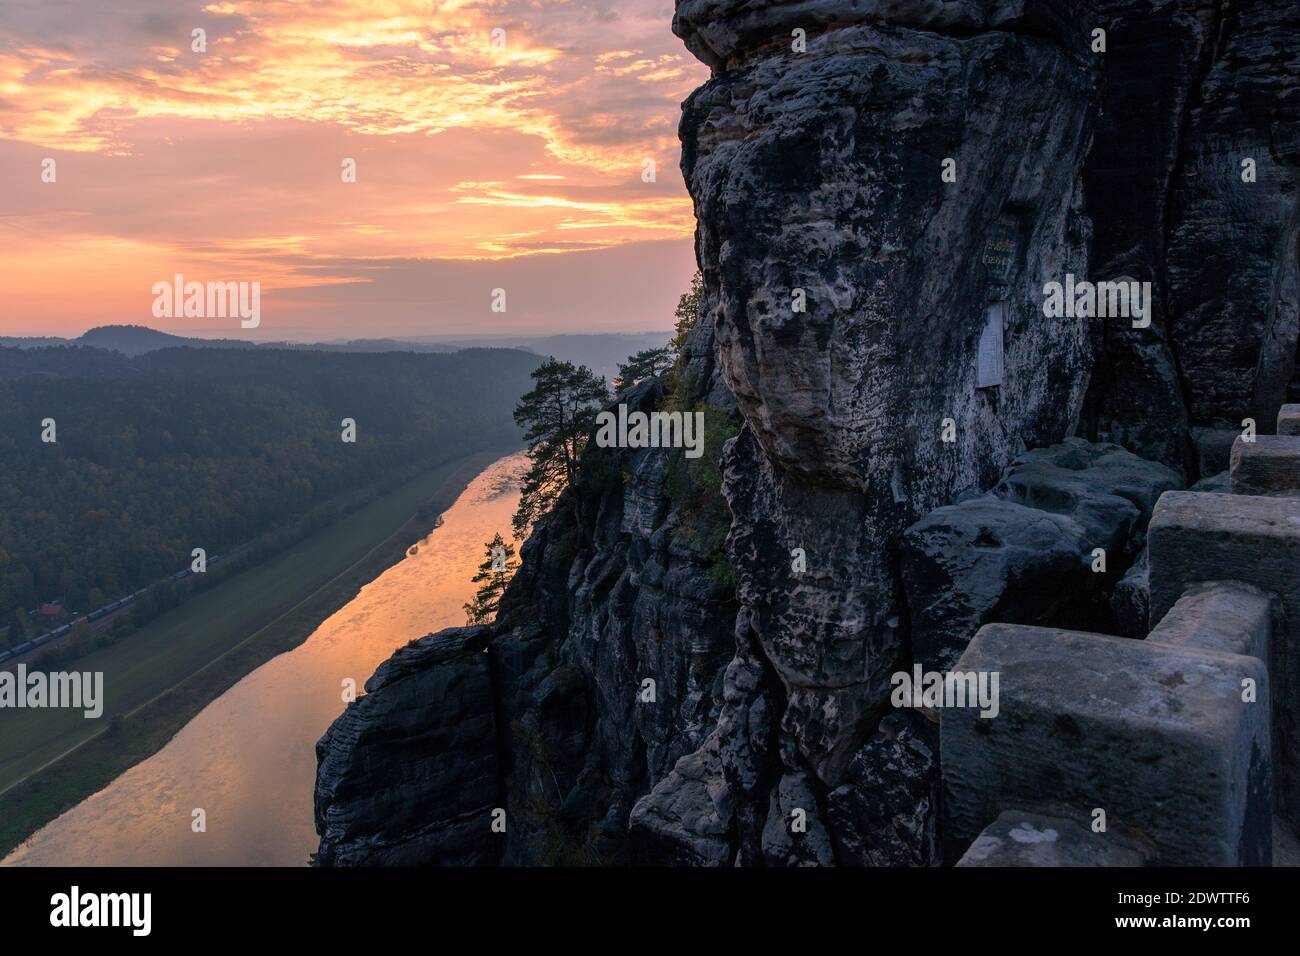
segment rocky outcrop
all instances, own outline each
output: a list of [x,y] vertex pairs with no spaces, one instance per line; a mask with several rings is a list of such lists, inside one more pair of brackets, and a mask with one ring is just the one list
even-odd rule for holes
[[795,4],[781,0],[678,0],[672,28],[693,54],[716,70],[732,68],[757,55],[769,54],[788,39],[796,27],[812,34],[861,23],[954,35],[1000,31],[1075,41],[1086,35],[1090,4],[1054,0],[979,0],[954,4],[937,0],[804,0]]
[[[516,864],[594,864],[629,858],[628,823],[634,801],[701,745],[718,720],[724,668],[732,654],[735,610],[721,538],[728,522],[722,501],[696,488],[671,450],[591,450],[584,461],[583,478],[527,541],[497,623],[490,628],[454,629],[425,639],[386,663],[318,745],[317,815],[322,865],[403,863]],[[698,322],[679,372],[684,404],[706,406],[715,432],[724,435],[735,406],[717,382],[710,321]],[[459,724],[477,727],[486,791],[462,790],[463,769],[455,763],[467,731],[452,730]],[[633,410],[652,410],[665,400],[662,383],[648,379],[619,398]],[[418,717],[429,728],[446,727],[442,738],[411,737],[404,721]],[[447,684],[473,681],[474,695],[444,692]],[[446,650],[472,644],[477,652],[468,656]],[[413,833],[399,852],[388,846]],[[505,825],[494,831],[493,809]],[[407,698],[425,692],[423,706]],[[410,686],[394,678],[409,673]],[[388,734],[396,751],[384,750]]]
[[991,621],[1049,625],[1063,622],[1105,630],[1118,629],[1109,612],[1109,596],[1142,547],[1146,524],[1160,494],[1181,485],[1175,472],[1112,445],[1094,445],[1072,438],[1065,443],[1019,456],[991,492],[937,509],[906,530],[901,547],[902,569],[910,612],[913,659],[930,669],[951,669],[979,627]]
[[[686,101],[682,123],[683,168],[699,219],[697,243],[709,311],[715,316],[720,365],[747,427],[728,455],[726,493],[733,512],[732,550],[745,626],[783,686],[782,743],[791,758],[787,771],[810,770],[821,786],[835,786],[879,714],[889,674],[904,660],[906,639],[896,543],[907,524],[966,489],[988,487],[1024,444],[1049,444],[1069,434],[1092,362],[1084,319],[1046,319],[1037,296],[1040,276],[1086,272],[1088,230],[1078,176],[1088,145],[1087,118],[1095,81],[1089,60],[1052,35],[1004,29],[943,34],[896,12],[910,5],[814,5],[680,4],[676,25],[688,42],[728,67]],[[1004,380],[1000,389],[976,390],[977,350],[990,316],[1005,326]],[[808,29],[806,51],[773,40],[797,27]],[[808,572],[791,571],[790,550],[807,551]],[[955,161],[956,183],[942,179],[944,158]]]
[[628,828],[636,845],[632,859],[663,864],[712,867],[730,865],[735,856],[730,799],[721,768],[718,739],[715,734],[700,749],[679,759],[674,768],[657,786],[658,800],[641,800],[633,809]]
[[[1226,468],[1241,419],[1254,416],[1265,433],[1290,379],[1296,341],[1295,8],[1283,0],[1244,5],[1222,0],[878,0],[678,0],[673,28],[714,74],[682,107],[682,170],[695,205],[703,308],[677,373],[673,401],[706,408],[729,441],[707,453],[721,488],[683,481],[680,461],[660,448],[592,455],[555,514],[535,529],[499,620],[483,637],[503,836],[482,821],[459,861],[516,864],[637,862],[682,865],[930,865],[962,855],[978,837],[985,856],[1034,842],[1017,860],[1262,861],[1270,767],[1250,762],[1270,731],[1256,713],[1180,691],[1174,671],[1223,689],[1232,683],[1191,650],[1092,634],[1018,648],[1010,631],[1000,647],[1028,677],[1012,698],[1013,713],[1071,717],[987,737],[974,723],[952,768],[932,713],[891,710],[890,685],[896,672],[953,665],[981,626],[998,622],[1145,636],[1170,606],[1169,586],[1144,571],[1144,528],[1161,493]],[[349,729],[370,714],[377,741],[395,684],[379,683],[321,742],[322,862],[386,862],[385,802],[419,798],[368,756],[364,735]],[[1119,853],[1080,832],[1079,804],[1028,809],[1001,804],[1017,773],[983,773],[990,759],[1009,768],[1026,752],[1034,770],[1016,786],[1072,790],[1061,799],[1085,802],[1098,779],[1114,792],[1120,821],[1146,835]],[[1188,707],[1200,749],[1162,764],[1246,788],[1186,790],[1184,831],[1143,814],[1142,799],[1173,800],[1156,769],[1122,763],[1180,737],[1160,716]],[[1067,278],[1151,282],[1151,323],[1046,313],[1044,286]],[[1134,696],[1118,709],[1071,700],[1055,665],[1114,648],[1095,678],[1130,687]],[[623,398],[646,410],[666,402],[663,382],[647,381]],[[946,817],[939,782],[951,773],[974,786]],[[454,858],[428,837],[426,862]],[[1196,806],[1223,809],[1224,820],[1197,819]],[[1256,181],[1241,178],[1246,158],[1256,159]],[[392,791],[362,795],[366,777]]]
[[493,696],[486,649],[487,628],[454,629],[416,641],[395,653],[365,684],[366,695],[351,703],[316,746],[319,763],[315,795],[316,830],[321,837],[318,865],[477,865],[495,858],[489,816],[501,799]]

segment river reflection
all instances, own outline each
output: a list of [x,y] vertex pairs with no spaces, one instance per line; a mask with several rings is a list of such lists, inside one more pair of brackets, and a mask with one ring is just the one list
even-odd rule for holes
[[[316,741],[342,709],[342,682],[350,676],[359,687],[394,650],[416,637],[466,621],[462,605],[472,596],[471,577],[484,556],[484,544],[500,531],[507,538],[518,497],[518,477],[527,460],[518,454],[495,462],[479,475],[444,514],[441,525],[319,627],[305,643],[261,666],[201,711],[162,750],[40,830],[3,860],[3,865],[264,865],[303,866],[317,845],[312,816]],[[193,810],[206,812],[206,832],[192,832]]]

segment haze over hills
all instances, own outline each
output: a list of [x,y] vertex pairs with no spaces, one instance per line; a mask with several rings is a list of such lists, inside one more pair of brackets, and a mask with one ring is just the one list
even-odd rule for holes
[[400,340],[417,345],[441,345],[449,348],[496,347],[516,348],[585,365],[608,378],[617,372],[617,364],[636,352],[666,345],[673,336],[671,330],[630,333],[564,333],[537,337],[503,336],[486,336],[479,338],[464,338],[444,339],[434,336]]
[[672,331],[624,333],[559,334],[534,336],[494,335],[446,338],[438,336],[341,340],[312,343],[286,342],[254,342],[240,339],[181,336],[138,325],[107,325],[93,328],[75,338],[47,337],[0,337],[0,347],[31,348],[77,346],[116,351],[128,357],[135,357],[164,348],[185,347],[212,349],[273,349],[373,353],[398,351],[428,353],[446,353],[472,348],[514,348],[586,365],[607,378],[615,374],[618,364],[636,352],[666,344],[672,336]]
[[219,349],[242,349],[275,348],[298,350],[372,352],[392,351],[445,352],[454,350],[448,347],[401,342],[391,339],[378,339],[315,343],[277,342],[266,343],[226,338],[205,338],[177,335],[138,325],[107,325],[93,328],[75,338],[41,337],[0,337],[0,346],[24,348],[78,346],[111,350],[132,357],[165,348],[184,347]]

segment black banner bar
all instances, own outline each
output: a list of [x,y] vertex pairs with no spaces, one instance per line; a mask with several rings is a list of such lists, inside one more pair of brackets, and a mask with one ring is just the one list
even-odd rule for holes
[[633,939],[678,933],[681,921],[702,922],[701,930],[732,940],[753,934],[758,943],[774,932],[839,934],[853,924],[864,947],[886,940],[953,935],[960,938],[1029,938],[1049,929],[1055,939],[1196,934],[1222,941],[1253,930],[1282,931],[1293,923],[1293,881],[1285,870],[1148,869],[1078,870],[1015,869],[821,870],[524,869],[513,870],[95,869],[0,869],[0,926],[10,941],[32,934],[136,942],[247,942],[267,938],[354,945],[421,927],[429,933],[487,932],[479,941],[491,946],[497,933],[536,933],[540,942],[558,932],[576,939],[617,921]]

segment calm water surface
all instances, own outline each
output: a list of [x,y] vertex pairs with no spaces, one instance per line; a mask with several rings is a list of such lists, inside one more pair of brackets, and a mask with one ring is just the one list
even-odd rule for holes
[[[469,580],[484,557],[485,545],[498,531],[507,539],[518,498],[518,477],[527,460],[516,454],[488,466],[443,515],[443,522],[399,562],[363,588],[353,600],[321,624],[304,644],[264,664],[206,707],[160,751],[37,832],[3,861],[3,865],[305,865],[317,844],[311,813],[316,741],[342,709],[342,682],[350,676],[359,689],[380,663],[409,640],[465,621],[463,606],[474,590]],[[192,833],[193,809],[206,810],[206,833]]]

